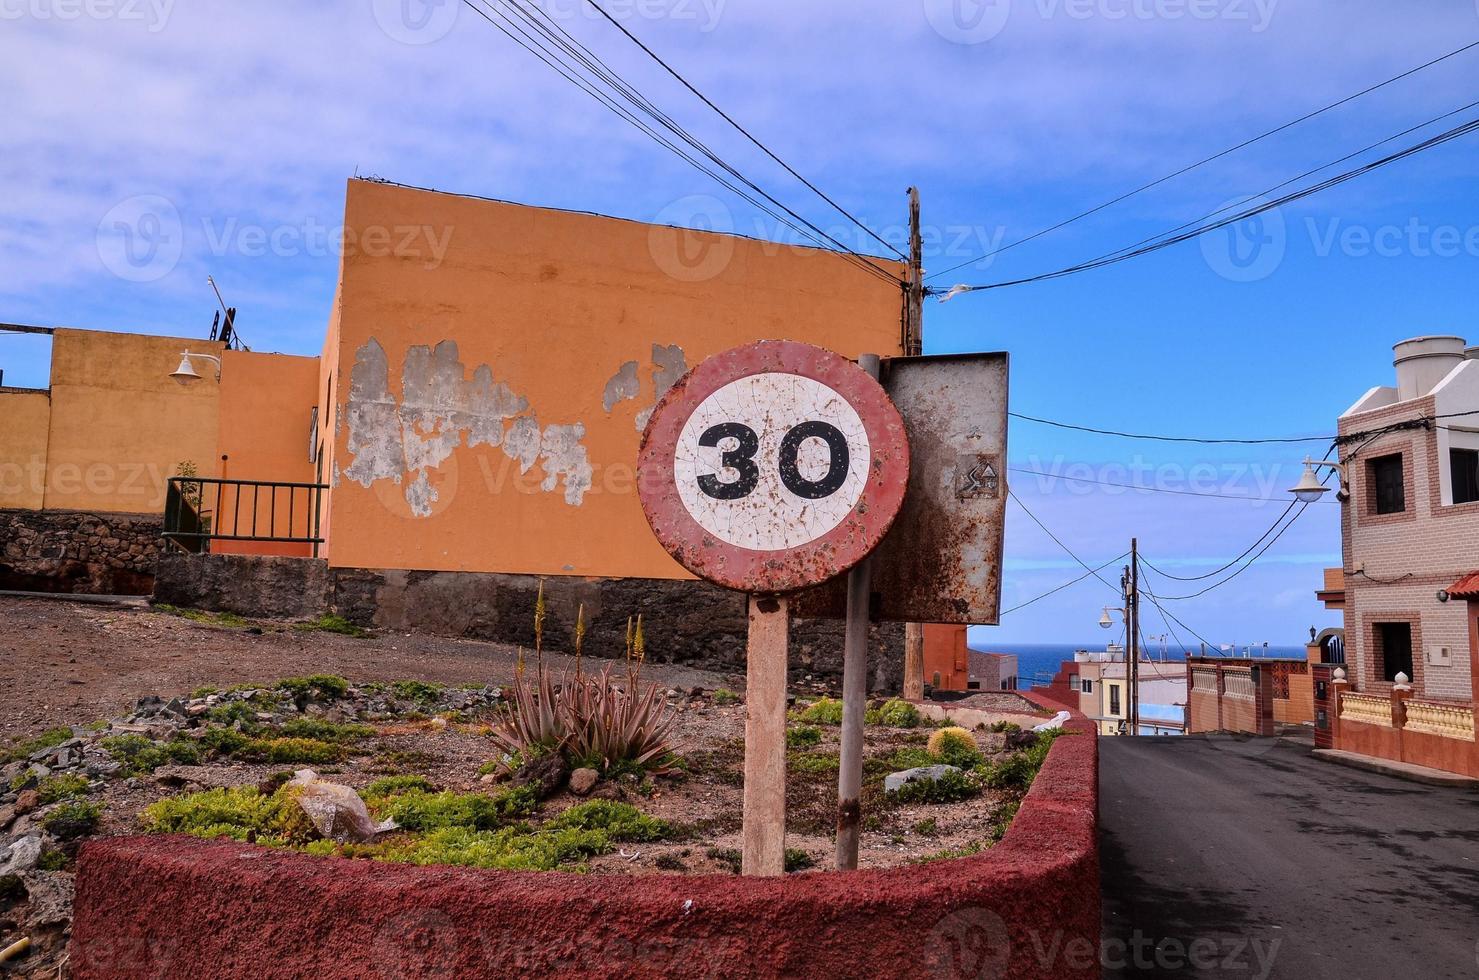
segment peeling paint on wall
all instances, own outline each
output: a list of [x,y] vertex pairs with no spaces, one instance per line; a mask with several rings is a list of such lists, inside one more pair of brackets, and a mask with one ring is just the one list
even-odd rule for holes
[[382,346],[372,338],[358,349],[351,374],[348,402],[344,415],[348,429],[347,449],[355,458],[344,472],[344,476],[367,488],[376,480],[389,478],[398,483],[407,468],[400,433],[401,429],[397,405],[389,389],[387,356]]
[[624,363],[606,384],[603,394],[603,409],[609,414],[617,403],[638,397],[640,383],[637,375],[638,361],[632,360]]
[[429,475],[450,458],[466,436],[468,449],[480,446],[498,447],[525,472],[541,462],[546,473],[540,488],[551,493],[563,482],[565,502],[578,507],[592,484],[592,469],[583,440],[586,431],[582,423],[551,425],[542,431],[527,398],[514,392],[506,382],[495,382],[491,367],[480,364],[468,379],[455,341],[441,340],[434,348],[419,344],[408,349],[402,370],[402,397],[399,404],[390,391],[388,356],[378,341],[372,338],[357,350],[344,418],[348,431],[347,448],[354,458],[342,475],[367,488],[382,478],[405,484],[405,499],[415,517],[430,517],[439,495]]
[[[653,344],[651,348],[651,375],[653,390],[651,402],[637,413],[634,419],[635,428],[639,433],[643,431],[658,401],[688,370],[685,353],[681,346]],[[616,373],[607,381],[603,394],[603,406],[608,415],[619,402],[637,398],[639,394],[638,362],[634,360],[623,363]]]

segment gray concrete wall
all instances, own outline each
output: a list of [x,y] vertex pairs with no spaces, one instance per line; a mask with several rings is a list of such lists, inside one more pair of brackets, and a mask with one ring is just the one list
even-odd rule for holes
[[330,611],[331,576],[326,562],[318,559],[222,554],[197,555],[174,551],[162,555],[158,563],[153,596],[155,602],[184,607],[236,613],[245,616],[293,620],[314,619]]

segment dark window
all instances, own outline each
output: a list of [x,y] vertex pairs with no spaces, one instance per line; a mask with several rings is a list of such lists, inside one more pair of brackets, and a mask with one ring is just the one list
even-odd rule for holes
[[1458,504],[1479,501],[1479,450],[1469,449],[1450,449],[1450,467],[1453,503]]
[[1081,682],[1081,692],[1085,694],[1093,694],[1093,683],[1092,679],[1083,679]]
[[1405,673],[1410,680],[1413,675],[1412,624],[1405,622],[1395,623],[1379,623],[1375,625],[1376,657],[1382,678],[1386,681],[1393,682],[1399,672]]
[[1121,712],[1120,699],[1120,690],[1118,685],[1110,685],[1109,693],[1110,695],[1110,704],[1109,713],[1112,715],[1117,715]]
[[972,680],[967,683],[968,690],[980,690],[981,682],[977,680]]
[[1375,514],[1387,514],[1400,513],[1405,510],[1405,494],[1403,470],[1403,459],[1401,453],[1371,459],[1368,463],[1369,492]]

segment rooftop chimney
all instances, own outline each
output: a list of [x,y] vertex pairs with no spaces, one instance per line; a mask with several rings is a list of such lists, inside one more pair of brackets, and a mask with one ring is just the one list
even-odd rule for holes
[[1394,346],[1395,362],[1398,385],[1398,400],[1404,401],[1427,395],[1457,366],[1464,360],[1466,355],[1464,338],[1455,336],[1425,336],[1402,341]]

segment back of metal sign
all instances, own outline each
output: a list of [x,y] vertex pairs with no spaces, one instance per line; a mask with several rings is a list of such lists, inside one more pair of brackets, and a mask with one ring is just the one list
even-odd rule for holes
[[[892,528],[872,556],[872,616],[875,620],[932,623],[996,624],[999,616],[1006,491],[1008,360],[1006,352],[888,359],[884,364],[883,385],[903,417],[912,459],[905,502]],[[795,600],[796,615],[842,617],[846,593],[838,581],[802,594]]]

